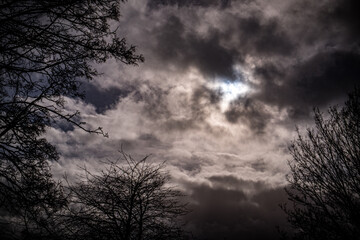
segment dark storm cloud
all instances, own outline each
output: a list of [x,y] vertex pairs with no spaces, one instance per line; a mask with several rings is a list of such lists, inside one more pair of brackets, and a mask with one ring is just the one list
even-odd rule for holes
[[173,6],[175,5],[181,7],[190,7],[188,6],[197,7],[195,6],[202,7],[219,6],[222,8],[228,7],[231,3],[231,0],[149,0],[148,3],[148,7],[153,8],[158,8],[162,6],[166,6],[168,5]]
[[222,76],[231,79],[235,79],[235,74],[233,70],[233,66],[235,62],[240,60],[239,56],[235,50],[226,48],[220,44],[221,35],[217,30],[213,29],[209,31],[208,36],[201,36],[193,32],[190,33],[185,31],[185,27],[179,18],[175,16],[170,16],[164,25],[157,29],[157,53],[164,62],[169,62],[184,69],[191,67],[196,67],[206,76],[213,78],[217,76]]
[[[324,106],[331,102],[343,97],[346,93],[351,91],[355,85],[359,83],[360,69],[360,56],[357,52],[339,51],[323,52],[317,54],[308,60],[289,69],[286,69],[287,73],[284,77],[283,71],[278,69],[273,65],[268,65],[256,68],[256,75],[262,79],[262,92],[259,98],[267,103],[274,104],[281,107],[288,107],[290,112],[294,118],[302,116],[306,116],[313,106]],[[281,81],[281,84],[276,83]]]
[[285,29],[283,29],[276,18],[264,20],[264,17],[259,14],[255,14],[252,16],[247,18],[243,18],[236,16],[233,20],[238,23],[237,29],[228,29],[231,33],[236,35],[240,41],[238,48],[242,49],[243,54],[253,54],[263,56],[273,56],[279,55],[288,56],[294,51],[295,45],[287,34]]
[[271,117],[271,115],[265,111],[263,103],[250,98],[243,98],[241,97],[236,100],[230,103],[230,107],[225,113],[225,117],[230,123],[234,123],[241,122],[247,125],[256,133],[262,133],[268,122]]
[[[289,116],[293,119],[307,119],[314,106],[323,107],[341,100],[358,84],[360,71],[359,33],[359,1],[345,0],[341,1],[308,1],[294,2],[289,8],[287,18],[294,22],[293,29],[288,27],[281,30],[287,30],[287,35],[299,40],[296,45],[301,49],[312,48],[309,58],[309,53],[305,54],[301,52],[285,51],[283,56],[289,59],[300,59],[289,65],[285,63],[289,60],[275,59],[257,65],[254,72],[256,79],[260,81],[260,85],[255,87],[261,90],[253,97],[267,104],[287,109]],[[256,19],[254,23],[249,23],[249,29],[257,29]],[[254,47],[256,43],[252,41]],[[258,45],[256,49],[261,49]]]
[[[329,17],[329,18],[339,22],[347,27],[351,37],[355,38],[359,38],[360,36],[360,14],[359,16],[360,8],[360,1],[356,0],[343,0],[341,1],[337,1],[334,8],[330,10]],[[357,39],[357,40],[359,44],[359,39]]]
[[301,1],[295,1],[290,5],[284,15],[292,22],[288,31],[299,44],[299,46],[318,46],[314,50],[315,52],[322,51],[323,46],[331,47],[335,47],[339,49],[346,49],[350,46],[359,45],[360,29],[360,18],[358,13],[360,10],[360,3],[356,0],[326,0],[318,1],[305,0]]
[[[165,23],[156,29],[157,47],[155,53],[165,62],[181,69],[196,67],[206,76],[212,78],[218,76],[234,79],[236,78],[233,68],[234,64],[239,63],[244,64],[244,57],[250,56],[265,60],[254,68],[257,79],[262,81],[260,85],[262,93],[258,95],[259,99],[265,103],[281,107],[288,107],[289,113],[295,118],[307,117],[313,106],[329,104],[333,100],[343,96],[353,87],[358,75],[358,57],[356,53],[359,42],[359,2],[354,0],[344,0],[342,1],[324,1],[316,2],[310,1],[294,2],[284,10],[284,19],[288,19],[286,23],[278,16],[266,17],[264,13],[258,10],[247,9],[245,14],[232,13],[223,19],[221,30],[210,27],[206,34],[201,34],[185,25],[179,16],[171,15]],[[244,113],[238,106],[234,107],[225,114],[229,122],[237,122]],[[154,1],[159,8],[165,5],[173,5],[184,6],[197,3],[201,5],[200,1]],[[303,58],[304,53],[300,51],[305,46],[310,47],[320,45],[315,51],[311,50],[314,56],[310,58]],[[249,115],[257,120],[265,116],[259,111],[250,111]],[[253,127],[260,129],[265,126],[266,121],[252,121]],[[195,24],[203,19],[191,15]],[[287,65],[288,60],[303,59]],[[206,6],[213,7],[213,1],[209,1]],[[192,8],[188,11],[197,11]]]
[[[242,239],[278,239],[277,226],[287,227],[285,215],[278,204],[286,202],[286,194],[282,188],[272,189],[267,189],[263,188],[266,184],[262,182],[247,181],[233,177],[225,176],[215,176],[208,178],[213,185],[201,184],[195,184],[190,187],[191,193],[190,197],[193,203],[191,204],[192,212],[187,218],[190,220],[189,227],[193,234],[200,239],[216,240],[221,239],[235,240]],[[242,190],[250,187],[258,189],[257,193],[250,197]]]
[[[225,20],[221,29],[210,28],[204,36],[190,29],[186,29],[180,18],[174,15],[170,16],[164,25],[156,29],[157,49],[155,52],[163,61],[184,69],[191,67],[196,67],[206,76],[212,78],[218,76],[230,79],[236,79],[236,74],[233,68],[236,63],[242,63],[245,56],[250,54],[260,56],[267,56],[288,55],[292,53],[295,48],[295,45],[280,24],[276,18],[266,19],[259,13],[249,17],[245,18],[235,15],[231,15]],[[237,39],[235,43],[225,43],[234,38]],[[201,21],[201,18],[194,18],[193,21],[197,22]]]

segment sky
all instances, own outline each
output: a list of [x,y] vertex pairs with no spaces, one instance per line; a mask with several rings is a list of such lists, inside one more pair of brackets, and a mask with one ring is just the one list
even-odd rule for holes
[[80,172],[78,166],[86,165],[89,170],[99,171],[104,160],[118,158],[120,147],[137,159],[150,155],[150,161],[156,163],[165,161],[173,182],[186,193],[192,212],[186,216],[187,229],[200,239],[278,239],[277,226],[287,229],[286,217],[278,205],[287,201],[284,189],[289,168],[287,162],[292,159],[288,152],[288,146],[296,137],[296,126],[302,131],[313,125],[312,112],[314,105],[325,112],[328,106],[342,103],[357,82],[360,71],[360,20],[358,15],[360,2],[355,0],[134,0],[123,3],[120,24],[118,32],[145,57],[145,62],[135,66],[128,66],[112,60],[95,67],[103,74],[89,82],[85,82],[82,87],[86,94],[85,100],[67,99],[67,109],[72,110],[80,109],[83,120],[92,128],[100,126],[110,134],[108,138],[89,134],[67,125],[47,130],[48,137],[61,153],[61,160],[53,165],[54,175],[61,176],[65,172],[71,176]]

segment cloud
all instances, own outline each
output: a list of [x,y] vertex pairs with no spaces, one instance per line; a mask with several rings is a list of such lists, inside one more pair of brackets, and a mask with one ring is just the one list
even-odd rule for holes
[[184,69],[188,69],[190,67],[196,67],[206,76],[212,78],[217,76],[221,76],[233,79],[234,77],[233,66],[236,61],[237,56],[236,51],[227,48],[221,45],[220,40],[220,33],[215,29],[209,31],[206,37],[193,32],[188,32],[180,18],[174,15],[170,15],[164,25],[154,30],[159,34],[156,35],[157,49],[156,53],[163,61],[168,62]]
[[236,190],[241,191],[248,194],[251,193],[256,193],[268,188],[267,184],[264,182],[260,181],[244,180],[231,175],[214,175],[207,178],[210,181],[213,188],[223,188],[229,190]]
[[290,55],[293,51],[295,47],[291,39],[276,18],[266,19],[260,13],[255,13],[248,17],[232,14],[221,16],[220,19],[221,25],[213,27],[208,25],[206,32],[199,31],[196,27],[204,16],[193,15],[189,17],[194,24],[193,29],[188,24],[182,17],[174,14],[170,14],[164,24],[153,30],[156,32],[156,50],[154,54],[163,61],[185,70],[191,67],[196,67],[205,76],[212,80],[216,77],[224,77],[232,80],[236,79],[236,74],[234,70],[234,65],[244,63],[244,58],[250,54],[263,57],[270,57],[274,55]]
[[[84,101],[69,101],[70,109],[81,109],[83,119],[92,127],[102,126],[110,135],[108,139],[85,133],[65,125],[48,131],[49,140],[54,143],[63,155],[55,169],[60,177],[65,170],[76,174],[76,165],[86,164],[95,171],[100,169],[102,160],[117,158],[120,145],[137,160],[151,153],[150,161],[159,162],[166,161],[174,182],[182,186],[189,195],[189,199],[194,210],[187,218],[190,229],[203,239],[277,239],[275,225],[284,225],[286,220],[278,204],[287,200],[282,188],[286,182],[285,175],[289,170],[286,163],[290,158],[286,148],[295,135],[295,124],[301,128],[312,123],[310,113],[314,106],[325,108],[330,104],[340,103],[357,82],[360,73],[358,3],[353,0],[323,0],[319,1],[303,0],[254,0],[212,1],[141,0],[124,3],[122,23],[118,31],[145,56],[146,62],[136,67],[119,65],[114,60],[97,67],[103,74],[84,86],[87,95]],[[213,86],[220,81],[238,81],[247,86],[249,91],[241,94],[234,100],[226,102],[226,94]]]
[[279,69],[272,65],[257,67],[256,73],[262,80],[261,93],[256,97],[266,103],[288,108],[292,117],[296,118],[299,116],[306,116],[313,106],[323,107],[330,103],[343,98],[346,93],[351,91],[358,82],[358,77],[360,73],[360,55],[355,52],[343,51],[335,51],[331,52],[319,52],[309,59],[289,69],[284,69],[288,72],[285,74]]
[[[209,179],[211,184],[193,184],[188,187],[191,192],[190,196],[192,212],[187,218],[189,222],[187,227],[192,231],[194,235],[200,239],[230,239],[278,239],[279,235],[277,231],[277,226],[282,226],[283,229],[288,230],[285,215],[279,206],[279,203],[283,203],[287,201],[285,192],[282,188],[268,189],[264,189],[266,183],[260,182],[246,181],[235,177],[225,176],[214,176]],[[258,192],[250,197],[241,188],[256,188]]]
[[134,102],[144,102],[142,112],[149,120],[155,121],[159,119],[168,118],[171,114],[167,104],[167,99],[168,91],[152,85],[148,84],[142,84],[133,96]]
[[231,1],[232,0],[149,0],[148,3],[148,7],[152,9],[154,8],[158,8],[169,5],[171,6],[186,7],[202,7],[219,6],[222,8],[228,7],[230,5]]
[[253,99],[247,98],[239,98],[235,101],[231,102],[229,109],[225,113],[226,119],[231,123],[236,123],[239,121],[241,121],[247,125],[256,133],[262,133],[272,115],[266,111],[265,108],[261,102],[254,101]]
[[214,90],[209,88],[205,86],[201,86],[193,90],[191,104],[192,111],[194,112],[194,118],[198,118],[202,119],[205,117],[202,115],[207,115],[206,113],[207,107],[215,106],[213,107],[217,108],[221,98],[222,94],[220,90]]
[[235,32],[238,38],[240,39],[238,47],[245,49],[245,55],[251,53],[257,55],[265,56],[282,55],[288,56],[294,51],[295,45],[287,34],[286,30],[280,24],[277,18],[264,19],[264,17],[258,14],[253,14],[255,15],[245,18],[236,16],[238,24],[236,29],[231,29],[231,32]]
[[335,7],[334,7],[329,11],[328,18],[333,22],[337,23],[337,22],[343,25],[347,28],[349,35],[350,38],[358,38],[360,33],[360,19],[359,15],[360,5],[359,1],[353,0],[342,0],[340,1],[336,1],[335,3]]

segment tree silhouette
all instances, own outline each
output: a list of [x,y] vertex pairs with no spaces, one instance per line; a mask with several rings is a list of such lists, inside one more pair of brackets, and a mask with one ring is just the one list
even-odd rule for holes
[[[33,1],[21,0],[17,1],[7,0],[1,2],[0,9],[0,77],[1,83],[0,87],[1,113],[1,125],[0,138],[21,126],[22,121],[28,114],[38,116],[38,118],[28,117],[47,125],[56,118],[64,119],[87,131],[92,131],[83,127],[81,122],[77,121],[75,117],[78,113],[64,113],[62,110],[64,106],[64,96],[76,97],[82,96],[79,90],[80,79],[90,79],[98,74],[92,66],[93,63],[101,63],[112,57],[126,64],[133,64],[144,59],[139,55],[135,55],[133,46],[127,47],[125,40],[118,37],[116,29],[112,29],[109,24],[109,20],[118,20],[119,14],[120,1],[112,0],[85,1],[79,0],[51,1],[39,0]],[[94,132],[101,133],[101,129],[94,130]]]
[[180,202],[181,192],[169,186],[169,175],[163,170],[164,164],[156,165],[147,162],[147,156],[139,161],[134,160],[131,156],[121,152],[122,156],[120,160],[113,162],[108,162],[106,169],[99,174],[93,174],[85,169],[85,177],[75,185],[69,187],[73,195],[71,213],[66,222],[68,224],[67,229],[71,229],[71,234],[78,239],[119,239],[123,240],[138,239],[182,239],[185,235],[178,222],[180,217],[188,212],[185,204]]
[[61,187],[53,180],[49,170],[49,161],[54,161],[58,159],[58,154],[55,148],[43,137],[46,127],[64,121],[80,128],[86,131],[105,135],[101,128],[95,129],[89,129],[80,121],[79,112],[69,112],[64,109],[65,97],[82,97],[79,88],[81,81],[88,80],[98,75],[93,64],[105,62],[109,58],[114,58],[126,64],[133,64],[143,60],[143,56],[134,54],[135,48],[127,45],[125,39],[118,37],[117,30],[109,22],[119,20],[120,1],[114,0],[96,0],[92,1],[72,0],[57,1],[35,0],[5,0],[0,3],[0,187],[0,210],[5,212],[0,217],[0,224],[8,225],[14,218],[20,227],[14,230],[18,232],[28,232],[32,229],[37,229],[36,235],[49,227],[45,222],[50,224],[49,216],[65,202]]
[[55,239],[58,235],[55,230],[56,221],[56,213],[68,204],[60,183],[55,182],[51,176],[49,166],[44,159],[37,159],[36,161],[30,160],[21,162],[15,166],[10,164],[5,165],[7,169],[2,169],[1,174],[1,197],[0,202],[2,206],[1,211],[3,215],[5,210],[7,214],[1,216],[1,223],[2,231],[0,231],[0,235],[2,239],[6,239],[6,235],[11,239]]
[[290,162],[291,173],[288,179],[290,185],[287,189],[289,199],[293,204],[293,208],[285,208],[289,221],[296,231],[295,239],[358,239],[360,232],[360,92],[358,88],[350,96],[342,108],[336,107],[331,107],[328,112],[329,116],[325,119],[318,109],[315,110],[315,129],[308,129],[306,137],[298,135],[298,139],[291,145],[290,150],[294,160]]

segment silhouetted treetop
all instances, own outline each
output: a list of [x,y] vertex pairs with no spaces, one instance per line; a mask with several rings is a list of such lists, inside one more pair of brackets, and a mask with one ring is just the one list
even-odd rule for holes
[[186,236],[181,228],[181,221],[180,217],[188,212],[187,204],[181,202],[182,192],[169,185],[169,176],[164,170],[164,165],[152,164],[147,161],[147,156],[139,161],[134,159],[129,155],[121,151],[121,158],[117,161],[109,162],[105,165],[106,169],[98,174],[93,174],[85,169],[85,176],[76,185],[70,185],[72,196],[72,203],[71,214],[66,222],[71,224],[66,228],[75,233],[76,239],[113,239],[126,240],[135,239],[139,240],[144,239],[156,239],[161,240],[178,239],[182,239]]
[[291,172],[288,178],[290,185],[286,190],[293,205],[293,209],[286,209],[290,222],[296,231],[295,239],[359,239],[360,229],[360,90],[356,89],[349,97],[344,107],[331,107],[328,112],[328,117],[324,118],[318,109],[315,109],[315,129],[308,129],[306,136],[299,135],[297,140],[289,147],[294,160],[290,162]]
[[1,45],[0,49],[1,59],[0,66],[3,71],[18,73],[28,72],[46,74],[48,70],[56,73],[63,71],[69,71],[66,73],[72,73],[71,77],[85,76],[90,78],[94,72],[89,65],[89,61],[103,62],[109,58],[113,57],[127,64],[133,64],[142,59],[141,55],[135,55],[133,46],[128,47],[124,39],[117,36],[116,28],[111,27],[109,20],[118,20],[120,15],[120,1],[116,0],[90,1],[77,0],[51,1],[38,0],[34,1],[8,1],[4,0],[0,6]]

